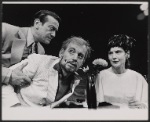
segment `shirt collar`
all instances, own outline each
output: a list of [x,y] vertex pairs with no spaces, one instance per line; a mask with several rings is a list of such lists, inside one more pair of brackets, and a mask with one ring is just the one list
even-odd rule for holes
[[35,42],[31,29],[31,28],[28,29],[27,40],[27,47],[28,47],[33,43]]

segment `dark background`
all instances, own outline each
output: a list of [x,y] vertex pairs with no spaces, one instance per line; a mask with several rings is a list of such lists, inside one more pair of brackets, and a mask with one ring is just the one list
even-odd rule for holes
[[147,16],[140,20],[138,18],[142,12],[139,4],[2,4],[2,21],[15,25],[23,27],[24,26],[31,26],[31,20],[34,14],[38,11],[42,9],[50,10],[55,12],[61,17],[62,21],[60,24],[60,27],[55,38],[52,41],[50,45],[43,45],[45,48],[46,54],[58,56],[58,53],[61,47],[62,41],[73,35],[76,36],[80,36],[89,41],[94,51],[93,52],[89,60],[87,60],[86,65],[91,63],[95,58],[105,58],[108,62],[107,56],[107,52],[106,47],[108,39],[115,34],[126,34],[136,39],[136,46],[131,54],[131,69],[135,70],[139,72],[144,75],[148,75],[148,18]]

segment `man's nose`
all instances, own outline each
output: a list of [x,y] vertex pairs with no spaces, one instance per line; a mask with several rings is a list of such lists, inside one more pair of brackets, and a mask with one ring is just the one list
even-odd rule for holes
[[73,56],[73,60],[77,60],[78,56],[79,55],[75,53]]
[[51,36],[55,37],[56,36],[56,32],[54,31],[52,31],[51,34]]

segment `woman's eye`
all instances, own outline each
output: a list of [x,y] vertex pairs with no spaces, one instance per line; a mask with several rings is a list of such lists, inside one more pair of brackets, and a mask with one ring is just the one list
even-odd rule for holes
[[121,53],[121,51],[116,51],[116,53]]
[[111,53],[113,52],[108,52],[109,55],[113,54]]

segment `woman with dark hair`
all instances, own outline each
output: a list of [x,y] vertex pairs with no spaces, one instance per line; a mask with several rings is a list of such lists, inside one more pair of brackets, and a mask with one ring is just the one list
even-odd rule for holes
[[147,108],[148,94],[148,85],[146,81],[143,76],[139,73],[133,70],[129,69],[130,64],[129,61],[130,56],[130,52],[134,45],[135,39],[126,35],[122,34],[118,35],[115,35],[109,39],[108,46],[108,58],[110,62],[111,66],[110,68],[103,70],[97,75],[96,82],[96,87],[97,99],[98,103],[105,102],[111,103],[111,104],[120,106],[121,108],[123,107],[136,108]]

